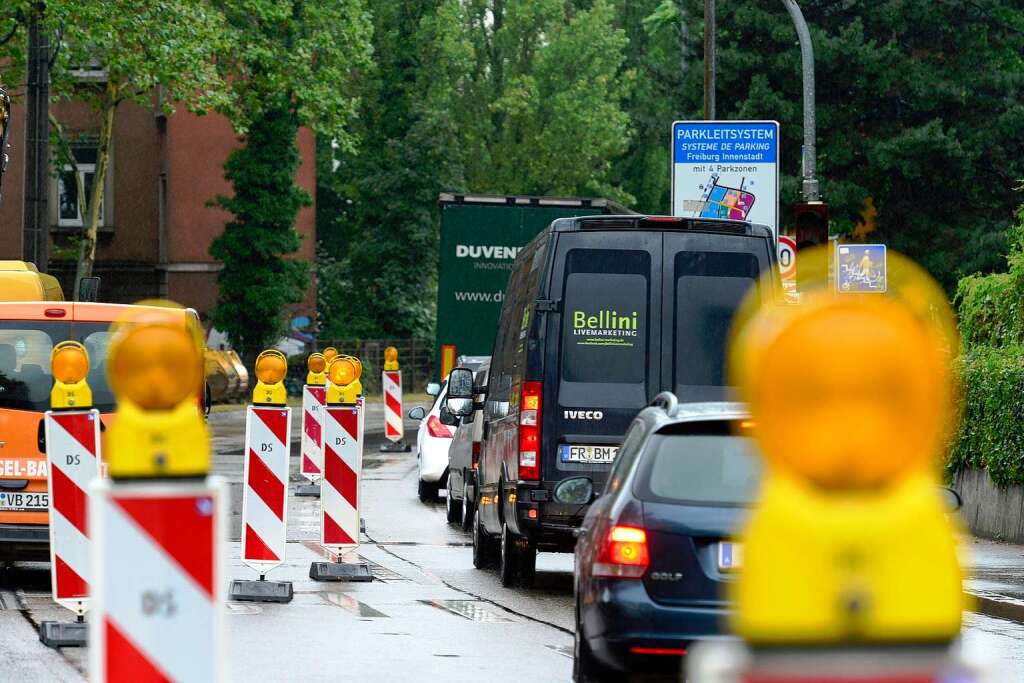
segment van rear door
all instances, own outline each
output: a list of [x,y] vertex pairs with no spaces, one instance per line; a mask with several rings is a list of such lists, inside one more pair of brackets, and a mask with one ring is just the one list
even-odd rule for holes
[[[752,287],[759,287],[759,275],[772,265],[771,239],[767,236],[678,232],[666,232],[664,244],[662,315],[664,322],[661,341],[662,348],[673,352],[662,354],[661,381],[664,388],[675,393],[680,402],[730,400],[731,396],[725,377],[725,349],[732,319],[743,298]],[[765,298],[769,292],[761,292]]]
[[547,345],[545,403],[542,438],[544,442],[543,479],[551,481],[575,475],[590,475],[599,491],[603,485],[618,445],[630,422],[657,392],[660,367],[658,347],[662,332],[659,317],[661,286],[658,275],[662,247],[660,233],[579,231],[559,234],[550,287],[550,298],[560,302],[560,316],[551,316],[547,329]]

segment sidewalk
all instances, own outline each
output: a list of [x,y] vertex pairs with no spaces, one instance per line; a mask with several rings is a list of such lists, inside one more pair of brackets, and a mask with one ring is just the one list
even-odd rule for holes
[[971,538],[967,544],[969,577],[965,584],[965,592],[971,595],[975,603],[974,611],[990,616],[1024,623],[1024,546]]

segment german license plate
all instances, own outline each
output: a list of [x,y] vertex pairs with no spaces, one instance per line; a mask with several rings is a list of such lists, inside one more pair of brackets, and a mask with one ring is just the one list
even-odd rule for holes
[[737,543],[727,542],[721,542],[718,546],[718,566],[720,570],[726,571],[739,569],[742,565],[742,545]]
[[570,462],[600,464],[605,463],[609,464],[613,462],[618,452],[618,446],[574,445],[564,444],[560,446],[560,458],[562,462]]
[[49,493],[15,492],[0,492],[0,510],[11,511],[47,511],[49,504]]

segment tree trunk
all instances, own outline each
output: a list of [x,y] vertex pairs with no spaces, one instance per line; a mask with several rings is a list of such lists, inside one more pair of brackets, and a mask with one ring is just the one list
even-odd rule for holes
[[108,170],[110,146],[117,105],[117,96],[109,96],[103,111],[103,121],[101,126],[96,165],[92,189],[88,203],[88,219],[84,222],[79,249],[79,255],[74,286],[74,298],[77,299],[82,278],[91,277],[94,265],[99,224],[102,219],[102,201],[106,175]]

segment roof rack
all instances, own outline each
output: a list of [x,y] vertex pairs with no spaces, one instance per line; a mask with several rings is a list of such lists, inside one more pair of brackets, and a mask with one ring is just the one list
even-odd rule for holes
[[662,407],[668,416],[674,416],[678,406],[678,400],[675,394],[669,391],[663,391],[656,396],[651,402],[650,405],[654,407]]

